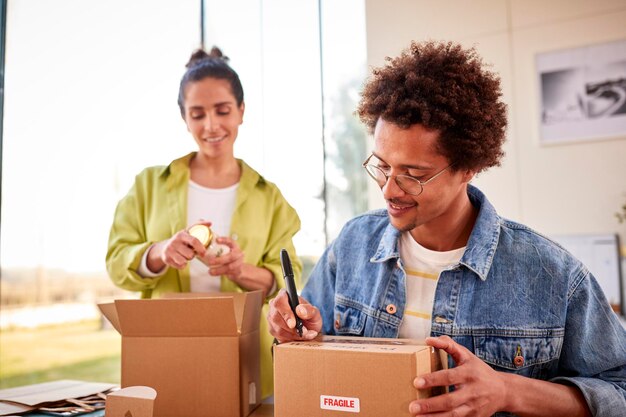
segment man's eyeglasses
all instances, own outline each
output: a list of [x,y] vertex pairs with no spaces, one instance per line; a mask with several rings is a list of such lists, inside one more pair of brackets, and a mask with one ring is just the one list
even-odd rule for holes
[[[439,176],[454,164],[450,164],[438,172],[426,181],[422,181],[412,176],[404,174],[396,175],[394,177],[396,183],[401,190],[406,193],[413,196],[419,196],[423,191],[423,186],[427,184]],[[369,162],[373,158],[378,159],[372,154],[364,161],[362,165],[370,176],[374,179],[381,188],[384,187],[391,175],[389,175],[381,168],[376,164]]]

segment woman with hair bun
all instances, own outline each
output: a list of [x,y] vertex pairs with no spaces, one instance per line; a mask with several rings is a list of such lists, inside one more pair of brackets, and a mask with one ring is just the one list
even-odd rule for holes
[[[224,292],[262,290],[267,297],[273,297],[282,286],[280,258],[280,249],[285,248],[292,254],[294,274],[299,277],[303,266],[296,256],[292,238],[300,228],[300,218],[275,185],[265,179],[242,160],[234,157],[234,145],[245,109],[243,88],[237,74],[228,64],[228,59],[214,46],[209,54],[200,49],[193,53],[180,83],[178,99],[181,115],[198,149],[164,166],[148,167],[138,174],[128,194],[118,203],[110,233],[106,258],[107,270],[114,284],[123,289],[141,292],[142,298],[156,298],[168,292]],[[271,338],[263,312],[261,322],[261,364],[262,398],[272,394]],[[188,232],[194,224],[208,224],[217,237],[217,243],[228,249],[220,256],[206,256],[207,248]]]

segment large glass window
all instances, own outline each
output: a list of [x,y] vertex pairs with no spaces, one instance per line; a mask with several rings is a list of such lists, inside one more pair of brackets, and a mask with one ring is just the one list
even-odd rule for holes
[[[119,382],[119,337],[114,330],[103,330],[96,302],[136,295],[115,288],[106,275],[104,260],[108,235],[116,203],[129,190],[136,174],[146,166],[164,164],[196,148],[176,107],[178,84],[191,50],[201,45],[200,0],[75,1],[9,0],[7,9],[5,89],[2,146],[2,196],[0,240],[0,388],[62,378]],[[246,114],[234,152],[278,186],[300,215],[303,226],[294,243],[305,264],[304,277],[347,219],[366,209],[365,175],[359,165],[366,155],[366,136],[354,113],[365,71],[365,29],[363,0],[306,0],[302,1],[204,0],[204,45],[219,45],[241,77],[246,97]]]
[[326,229],[329,241],[335,238],[347,220],[367,210],[367,179],[362,167],[362,163],[372,146],[367,137],[366,132],[355,113],[360,93],[366,74],[366,52],[365,5],[363,0],[346,0],[342,1],[320,0],[321,18],[321,43],[323,78],[324,116],[326,200]]
[[205,43],[207,48],[217,44],[231,60],[231,65],[239,72],[246,93],[246,119],[236,146],[236,152],[269,179],[277,184],[302,218],[302,230],[295,238],[296,247],[305,264],[304,278],[329,241],[333,239],[347,219],[366,209],[366,185],[360,164],[365,157],[365,132],[354,114],[359,91],[365,74],[365,21],[363,0],[354,0],[338,2],[319,0],[294,1],[282,0],[269,2],[244,0],[225,2],[218,0],[205,0]]
[[96,300],[131,296],[112,285],[105,272],[106,243],[116,203],[128,190],[136,174],[145,166],[167,163],[173,156],[185,154],[194,143],[181,119],[177,104],[178,83],[190,51],[200,43],[200,9],[198,0],[166,1],[27,0],[9,0],[7,10],[5,87],[2,175],[0,317],[0,388],[43,380],[74,377],[117,382],[119,373],[119,337],[113,332],[100,332]]
[[230,59],[230,64],[239,73],[245,92],[246,116],[234,151],[269,180],[277,184],[287,199],[300,215],[303,226],[294,243],[308,270],[325,245],[324,222],[322,121],[318,12],[317,0],[300,1],[282,0],[269,2],[242,0],[226,2],[219,0],[205,0],[205,42],[207,49],[216,44]]

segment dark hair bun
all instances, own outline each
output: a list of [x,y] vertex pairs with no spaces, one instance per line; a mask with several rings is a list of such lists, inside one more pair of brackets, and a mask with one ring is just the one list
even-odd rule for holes
[[229,57],[225,56],[219,48],[215,46],[213,46],[210,51],[209,56],[213,58],[219,58],[227,62],[229,61]]
[[217,47],[213,46],[208,54],[204,49],[200,48],[193,52],[187,64],[186,63],[186,68],[189,68],[198,64],[208,59],[219,59],[225,62],[229,61],[228,57],[223,55],[222,51]]

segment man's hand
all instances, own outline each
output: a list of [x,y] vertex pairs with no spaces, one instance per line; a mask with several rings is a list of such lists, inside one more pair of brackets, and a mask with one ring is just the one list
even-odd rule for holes
[[414,386],[418,389],[446,386],[455,386],[455,391],[426,399],[422,399],[411,402],[409,406],[410,413],[417,416],[432,415],[439,417],[450,416],[460,417],[469,416],[490,416],[503,409],[506,396],[506,385],[501,374],[494,370],[464,347],[456,343],[449,336],[442,336],[437,338],[426,338],[426,344],[446,351],[455,361],[456,367],[450,369],[437,371],[417,377],[414,382]]
[[295,317],[289,304],[287,292],[282,288],[276,297],[269,302],[270,307],[267,317],[270,332],[280,343],[296,340],[311,340],[321,331],[322,325],[322,318],[318,308],[317,308],[301,297],[299,297],[299,304],[296,309],[298,316],[303,322],[303,329],[302,337],[299,336],[295,328],[296,322]]

